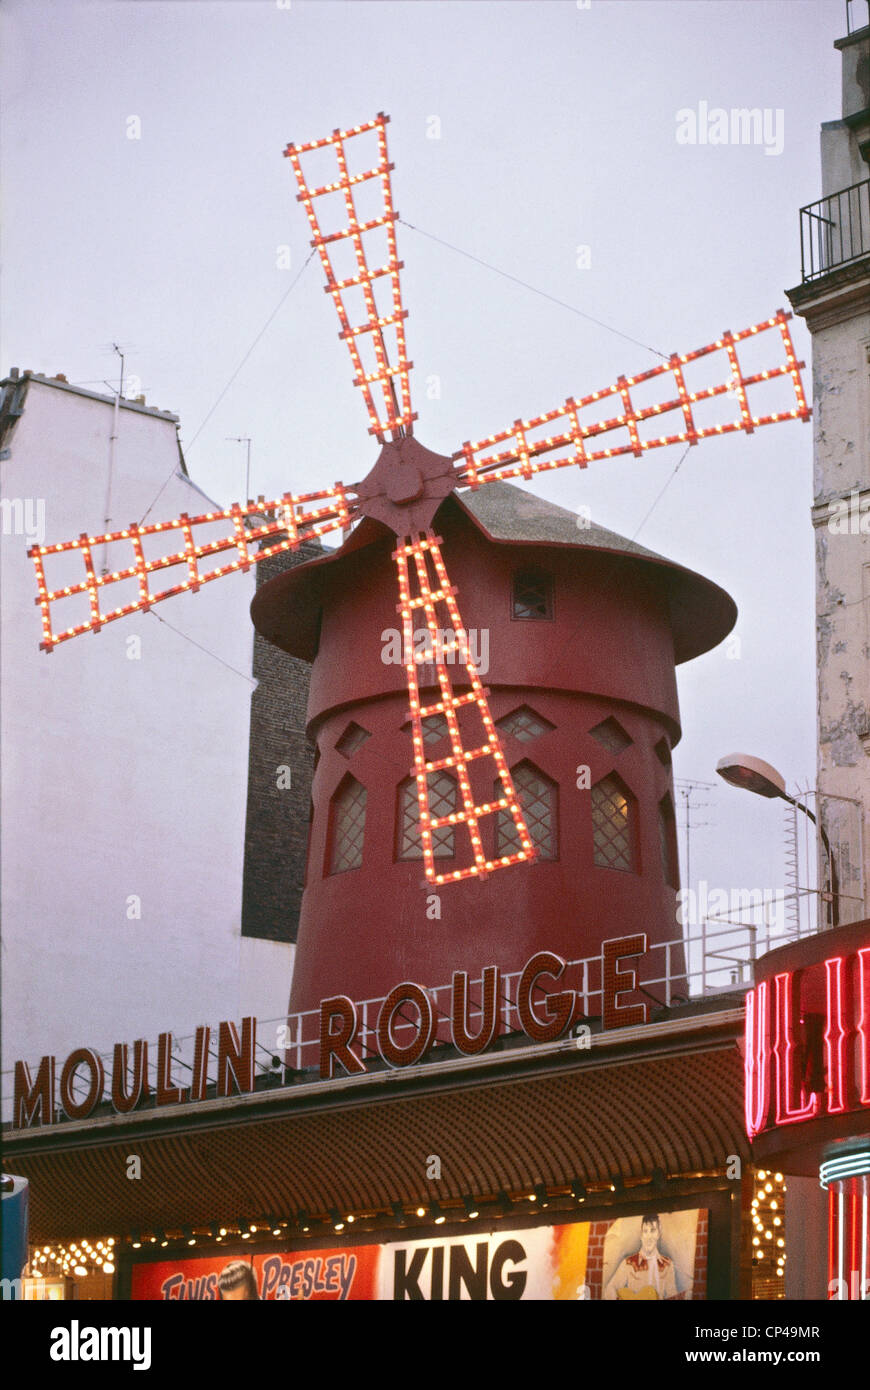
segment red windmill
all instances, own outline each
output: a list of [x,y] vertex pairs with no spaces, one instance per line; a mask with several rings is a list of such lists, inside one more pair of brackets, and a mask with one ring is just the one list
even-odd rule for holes
[[[790,315],[782,311],[738,333],[726,332],[714,342],[581,397],[573,398],[530,420],[521,419],[444,457],[427,449],[414,438],[407,355],[393,207],[384,113],[374,120],[310,143],[287,147],[321,261],[369,417],[369,431],[382,446],[373,468],[360,483],[238,505],[194,517],[183,514],[176,519],[31,549],[37,576],[45,652],[66,640],[213,580],[366,517],[384,523],[398,537],[395,553],[420,815],[419,825],[426,879],[439,884],[489,873],[535,855],[481,680],[471,659],[456,598],[432,524],[440,504],[459,485],[477,489],[495,480],[529,479],[540,472],[678,444],[693,445],[704,438],[810,416],[787,324]],[[511,814],[517,831],[516,851],[487,859],[479,822],[498,812]],[[461,866],[443,875],[436,871],[432,834],[445,826],[461,826],[468,832]],[[741,342],[771,332],[784,357],[766,369],[744,373],[737,351]],[[462,805],[444,817],[431,815],[430,777],[450,768],[457,780]],[[64,587],[48,588],[45,571],[48,558],[69,552],[81,553],[85,577]],[[789,377],[794,393],[793,407],[753,414],[748,395]],[[425,755],[423,720],[440,714],[447,721],[450,755],[432,762]],[[314,151],[333,151],[336,177],[317,187],[308,182],[302,164]],[[87,619],[54,631],[51,606],[79,596],[90,605]],[[379,215],[360,220],[354,198],[361,185],[377,181],[384,201]],[[128,545],[132,562],[115,570],[96,571],[94,550],[121,543]],[[499,794],[480,802],[473,793],[468,764],[477,762],[494,774]],[[438,684],[436,699],[421,703],[417,662],[433,662]],[[137,597],[112,609],[102,608],[102,594],[124,581],[138,585]],[[377,140],[377,158],[372,165],[350,173],[348,155]],[[413,654],[416,615],[422,615],[432,640],[431,653]],[[723,418],[701,424],[696,416],[702,402],[728,404]],[[715,373],[713,383],[692,385],[693,364],[702,362]],[[164,588],[150,586],[177,565],[186,577]],[[373,265],[374,239],[386,240],[386,258]],[[164,534],[175,532],[175,548],[165,552]],[[234,558],[206,569],[207,562],[229,554]],[[333,225],[325,220],[337,203],[340,213]],[[631,397],[640,388],[647,402],[641,406]],[[452,646],[440,640],[445,629],[452,634]]]

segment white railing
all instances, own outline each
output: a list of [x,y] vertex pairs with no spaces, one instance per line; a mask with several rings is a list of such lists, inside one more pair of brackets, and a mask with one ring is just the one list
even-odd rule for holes
[[[685,934],[665,942],[650,944],[644,956],[626,959],[623,967],[636,969],[638,988],[652,1008],[663,1009],[750,987],[753,962],[771,948],[797,936],[796,932],[784,932],[782,923],[729,921],[707,917],[698,925],[691,925]],[[256,1073],[261,1077],[273,1076],[275,1087],[315,1079],[319,1064],[320,1012],[318,1008],[275,1019],[258,1020],[256,1034]],[[539,983],[533,1001],[539,1006],[549,993],[573,989],[578,997],[574,1023],[601,1015],[602,955],[598,953],[568,963],[562,976],[545,990]],[[353,1046],[365,1061],[377,1056],[377,1022],[385,996],[357,1002],[358,1027]],[[501,975],[496,1038],[521,1032],[516,996],[521,971]],[[453,984],[445,983],[425,990],[432,1002],[437,1042],[449,1043]],[[184,1075],[192,1073],[195,1033],[172,1039],[172,1072],[175,1083],[184,1085]],[[469,1029],[473,1031],[482,1018],[479,977],[469,980]],[[398,1015],[391,1030],[398,1046],[416,1034],[417,1018]],[[217,1081],[217,1027],[211,1028],[207,1084],[212,1089]],[[82,1101],[87,1094],[88,1077],[75,1075],[70,1085],[75,1098]],[[3,1072],[7,1108],[13,1092],[13,1070]],[[100,1053],[108,1083],[113,1067],[113,1050]],[[157,1055],[157,1039],[148,1042],[149,1065],[153,1068]],[[30,1077],[35,1077],[39,1059],[31,1060]]]

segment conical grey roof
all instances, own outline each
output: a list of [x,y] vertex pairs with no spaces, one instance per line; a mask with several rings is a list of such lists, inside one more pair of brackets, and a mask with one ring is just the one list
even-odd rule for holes
[[577,514],[512,484],[498,481],[479,485],[478,490],[464,489],[454,494],[492,539],[501,541],[553,543],[584,547],[595,550],[607,550],[665,562],[666,558],[600,525],[583,522]]
[[[498,546],[571,546],[575,551],[620,557],[620,565],[614,569],[613,582],[618,582],[620,566],[647,568],[666,593],[674,641],[675,662],[679,664],[715,647],[733,627],[738,613],[731,597],[714,582],[600,525],[579,526],[577,514],[543,499],[519,487],[498,481],[451,492],[442,502],[439,515],[448,508],[459,508],[489,541]],[[392,533],[382,524],[366,516],[339,548],[278,575],[259,588],[251,605],[252,619],[261,635],[294,656],[311,661],[317,648],[322,581],[326,569],[342,566],[351,554],[392,537]]]

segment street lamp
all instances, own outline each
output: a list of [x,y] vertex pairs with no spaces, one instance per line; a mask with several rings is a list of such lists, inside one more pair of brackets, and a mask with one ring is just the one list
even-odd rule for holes
[[743,754],[732,754],[720,759],[716,766],[717,773],[729,784],[771,799],[778,798],[800,809],[818,828],[827,856],[830,899],[830,926],[838,926],[838,893],[835,861],[828,837],[823,826],[818,823],[816,815],[800,801],[787,793],[784,778],[773,766],[754,756]]

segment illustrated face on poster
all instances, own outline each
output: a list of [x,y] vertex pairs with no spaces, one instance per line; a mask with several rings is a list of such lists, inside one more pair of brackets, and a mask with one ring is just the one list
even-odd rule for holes
[[[340,1248],[260,1252],[251,1261],[256,1290],[249,1293],[263,1300],[512,1301],[662,1299],[692,1299],[700,1211],[690,1210],[601,1221],[484,1232]],[[227,1257],[142,1263],[134,1267],[131,1291],[133,1299],[198,1300],[220,1298],[221,1273],[226,1276]]]
[[647,1212],[640,1216],[618,1219],[609,1226],[604,1242],[603,1277],[603,1298],[607,1301],[689,1299],[693,1297],[693,1279],[699,1212],[690,1210],[662,1214]]

